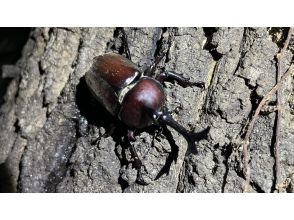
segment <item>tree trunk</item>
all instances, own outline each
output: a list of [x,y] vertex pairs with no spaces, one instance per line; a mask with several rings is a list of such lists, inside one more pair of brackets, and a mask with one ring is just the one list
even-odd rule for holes
[[[123,143],[123,129],[117,129],[108,137],[104,134],[110,130],[112,125],[121,126],[101,106],[94,101],[85,84],[84,75],[90,68],[94,57],[110,51],[121,52],[121,40],[116,28],[37,28],[31,31],[30,36],[23,50],[21,59],[14,66],[3,66],[3,78],[12,78],[0,105],[0,160],[2,187],[11,192],[242,192],[245,182],[243,157],[240,143],[248,122],[262,97],[275,85],[277,68],[276,56],[284,41],[286,29],[244,28],[126,28],[132,61],[144,69],[151,61],[160,46],[165,44],[168,37],[173,34],[172,42],[165,58],[160,67],[178,72],[194,80],[205,82],[206,89],[202,90],[196,87],[184,87],[174,82],[165,83],[168,107],[173,113],[173,117],[186,128],[195,132],[200,132],[209,127],[208,136],[196,143],[198,154],[193,147],[188,147],[184,138],[171,128],[160,134],[154,126],[139,133],[134,144],[148,171],[144,176],[151,184],[145,186],[135,183],[137,172],[133,167],[129,149]],[[259,117],[250,138],[250,164],[251,172],[250,187],[251,192],[274,192],[276,183],[275,168],[274,142],[276,112],[263,112]],[[285,191],[293,191],[294,171],[294,83],[292,75],[282,87],[281,128],[281,173]],[[282,67],[284,72],[293,60],[293,51],[287,51]],[[172,160],[171,154],[178,148],[179,152],[176,160]],[[274,96],[270,104],[276,104]],[[164,174],[155,180],[159,173]]]

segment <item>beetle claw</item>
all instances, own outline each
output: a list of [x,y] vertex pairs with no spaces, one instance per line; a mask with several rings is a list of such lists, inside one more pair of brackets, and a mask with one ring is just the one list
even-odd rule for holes
[[139,158],[135,158],[135,161],[134,161],[136,169],[137,169],[137,177],[136,182],[142,185],[146,185],[150,184],[143,178],[143,173],[146,174],[148,174],[148,171],[146,167]]
[[205,89],[205,83],[203,82],[193,82],[192,81],[191,86],[196,86],[202,89]]
[[[141,168],[139,169],[138,170],[136,182],[141,185],[149,185],[149,184],[143,177],[142,173],[142,169]],[[148,173],[146,168],[144,165],[141,167],[144,167],[144,171],[147,173]]]
[[129,130],[127,136],[128,140],[131,142],[132,142],[136,141],[136,138],[133,130]]

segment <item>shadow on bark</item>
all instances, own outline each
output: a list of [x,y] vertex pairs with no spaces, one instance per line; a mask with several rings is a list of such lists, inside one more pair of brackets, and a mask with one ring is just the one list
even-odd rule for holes
[[9,193],[14,192],[14,190],[12,186],[12,182],[11,175],[9,170],[6,166],[4,162],[3,164],[0,165],[0,193]]
[[0,107],[3,103],[3,97],[5,94],[6,90],[10,83],[12,79],[10,78],[3,79],[2,76],[2,65],[8,65],[15,64],[17,60],[21,57],[21,52],[24,46],[27,41],[29,36],[30,28],[0,28]]
[[[12,80],[12,77],[2,78],[2,65],[14,65],[21,56],[22,50],[29,37],[30,28],[0,28],[0,108],[4,101],[4,96],[9,85]],[[5,163],[0,165],[0,192],[5,193],[14,192],[12,184],[11,174]]]

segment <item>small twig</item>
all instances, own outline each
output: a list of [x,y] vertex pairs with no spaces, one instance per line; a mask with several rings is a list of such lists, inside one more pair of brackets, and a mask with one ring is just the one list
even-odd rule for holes
[[[276,182],[275,187],[278,192],[281,192],[281,178],[280,159],[280,137],[281,117],[281,112],[279,109],[276,114],[276,122],[275,139],[275,143],[274,147],[275,153],[275,168]],[[293,33],[293,28],[289,28],[288,35],[283,47],[281,51],[277,56],[277,83],[281,78],[281,74],[282,76],[281,70],[282,60],[284,56],[292,35]],[[277,106],[281,106],[281,102],[282,92],[281,90],[277,90]]]
[[[245,174],[246,182],[245,180],[244,192],[248,192],[249,191],[250,179],[250,175],[249,156],[248,151],[249,141],[250,133],[251,135],[255,123],[262,108],[266,105],[273,95],[277,91],[288,76],[292,73],[294,69],[294,65],[291,65],[287,72],[283,75],[277,83],[263,98],[260,102],[248,126],[245,136],[243,144],[243,150]],[[281,62],[282,59],[285,51],[289,43],[290,38],[294,28],[290,28],[289,30],[287,39],[283,48],[279,54],[277,55],[279,62]],[[282,65],[280,63],[278,65]],[[280,67],[277,68],[280,69]]]
[[246,184],[244,188],[244,192],[247,192],[249,187],[250,179],[250,171],[248,154],[249,138],[252,131],[255,123],[261,110],[263,106],[267,104],[267,103],[271,98],[273,94],[277,91],[283,82],[294,70],[294,65],[291,65],[287,72],[285,73],[279,81],[261,101],[258,106],[248,126],[248,128],[246,132],[243,144],[243,151],[245,167],[246,173],[245,171],[246,179]]

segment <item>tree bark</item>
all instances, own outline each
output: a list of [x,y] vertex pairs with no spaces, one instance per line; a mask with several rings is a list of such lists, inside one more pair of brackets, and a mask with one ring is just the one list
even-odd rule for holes
[[[247,28],[125,28],[127,35],[133,62],[143,69],[150,63],[161,44],[165,44],[168,37],[173,34],[172,42],[168,50],[168,54],[158,66],[181,73],[195,81],[204,81],[207,89],[203,90],[196,87],[183,87],[173,82],[165,83],[168,107],[173,113],[173,117],[186,128],[195,132],[200,132],[210,126],[208,136],[196,143],[198,154],[192,147],[188,147],[184,138],[171,128],[161,134],[153,127],[140,132],[134,144],[148,171],[145,177],[151,183],[145,187],[135,182],[137,172],[132,166],[130,152],[122,143],[123,129],[117,129],[108,137],[103,135],[110,130],[110,124],[120,124],[94,101],[85,85],[84,76],[91,66],[94,57],[110,51],[121,52],[122,45],[120,37],[116,28],[37,28],[31,31],[30,36],[23,50],[21,59],[14,66],[2,66],[2,78],[12,78],[4,96],[0,111],[0,160],[1,178],[6,191],[15,192],[242,192],[245,181],[243,170],[243,158],[240,143],[248,122],[261,99],[276,83],[277,62],[275,58],[281,47],[284,35],[283,29]],[[274,192],[276,178],[274,174],[275,164],[274,148],[275,112],[264,112],[258,119],[250,139],[250,163],[251,171],[250,192]],[[285,184],[284,191],[293,192],[294,170],[294,104],[293,76],[282,86],[281,109],[281,164],[282,180]],[[282,67],[285,72],[293,60],[293,51],[288,50]],[[170,155],[178,147],[178,158],[172,162]],[[160,171],[164,171],[162,176],[155,180]],[[277,32],[281,33],[281,38],[276,40]],[[274,96],[271,104],[276,103]]]

